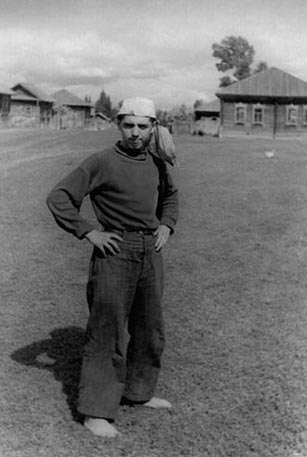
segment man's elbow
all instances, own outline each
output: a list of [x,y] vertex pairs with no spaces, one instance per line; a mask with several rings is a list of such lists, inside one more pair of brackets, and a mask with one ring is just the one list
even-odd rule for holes
[[50,211],[51,209],[51,212],[54,207],[54,203],[55,199],[54,190],[53,190],[47,195],[46,200],[46,204]]
[[65,195],[62,191],[56,188],[55,188],[50,191],[46,198],[46,202],[47,206],[52,213],[57,209],[62,207],[65,200],[66,200]]

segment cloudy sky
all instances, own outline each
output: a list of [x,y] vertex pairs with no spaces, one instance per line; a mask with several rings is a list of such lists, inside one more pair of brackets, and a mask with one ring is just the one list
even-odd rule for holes
[[65,88],[82,97],[89,94],[95,102],[103,88],[108,93],[115,104],[124,97],[138,95],[153,98],[159,108],[167,108],[183,103],[191,106],[196,99],[212,100],[222,74],[217,72],[211,48],[212,42],[220,42],[224,37],[232,35],[245,37],[256,49],[255,63],[263,59],[270,66],[275,66],[307,81],[307,0],[92,0],[0,0],[0,85],[10,87],[19,82],[35,83],[49,93]]

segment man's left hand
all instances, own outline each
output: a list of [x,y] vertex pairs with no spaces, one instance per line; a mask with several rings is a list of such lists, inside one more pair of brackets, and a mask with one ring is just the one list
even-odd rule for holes
[[171,231],[169,227],[165,225],[160,225],[154,233],[154,234],[157,238],[155,245],[155,247],[156,251],[160,251],[162,248],[167,242],[170,235],[170,231]]

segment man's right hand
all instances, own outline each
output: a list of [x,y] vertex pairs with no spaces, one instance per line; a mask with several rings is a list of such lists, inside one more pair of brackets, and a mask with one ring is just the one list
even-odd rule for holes
[[118,242],[124,241],[120,235],[110,232],[104,232],[94,229],[85,235],[85,237],[89,242],[95,246],[100,249],[105,257],[109,252],[111,255],[117,255],[120,251],[120,247],[119,249]]

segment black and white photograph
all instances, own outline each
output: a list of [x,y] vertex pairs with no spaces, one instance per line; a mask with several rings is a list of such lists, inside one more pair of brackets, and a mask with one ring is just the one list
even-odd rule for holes
[[307,2],[303,0],[54,0],[0,0],[0,258],[0,378],[0,457],[307,457]]

